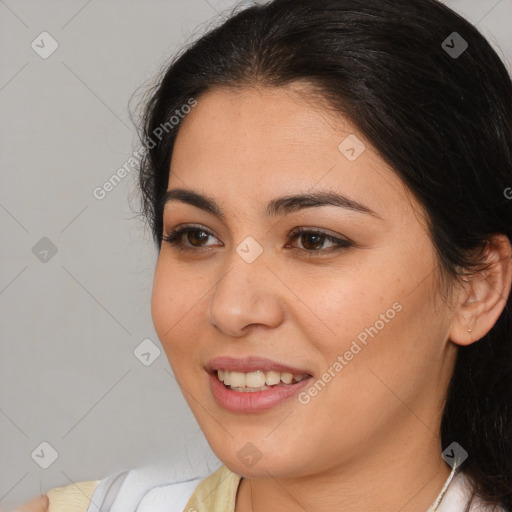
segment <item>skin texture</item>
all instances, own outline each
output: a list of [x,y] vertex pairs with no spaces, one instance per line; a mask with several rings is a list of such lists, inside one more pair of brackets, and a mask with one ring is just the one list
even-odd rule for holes
[[[180,251],[163,241],[155,272],[152,302],[153,322],[183,394],[214,452],[231,470],[244,477],[238,491],[236,511],[290,510],[356,511],[399,510],[403,512],[425,510],[434,501],[451,469],[441,458],[439,428],[443,405],[458,346],[472,343],[489,332],[504,307],[511,280],[510,245],[504,236],[489,251],[489,258],[496,262],[496,271],[450,290],[448,303],[442,300],[434,248],[422,218],[422,208],[364,137],[350,123],[306,99],[305,90],[298,86],[276,89],[260,88],[237,90],[215,89],[198,98],[198,104],[181,124],[173,155],[168,189],[187,188],[213,197],[226,214],[226,221],[182,201],[168,203],[164,212],[164,232],[191,222],[201,232],[180,238],[190,250]],[[364,330],[373,325],[397,302],[403,307],[306,406],[293,398],[265,412],[246,414],[226,411],[214,401],[204,367],[213,356],[259,355],[308,370],[316,382]],[[322,190],[341,192],[373,209],[383,219],[333,206],[309,208],[272,219],[264,216],[265,203],[281,195]],[[329,253],[334,243],[325,238],[316,245],[306,235],[290,241],[289,234],[296,227],[327,230],[331,235],[352,240],[353,246]],[[367,147],[355,161],[349,161],[337,148],[348,134],[355,134]],[[249,235],[263,247],[263,253],[250,265],[237,254],[236,247]],[[249,441],[261,452],[261,459],[249,468],[236,454]],[[214,234],[201,242],[202,228]]]

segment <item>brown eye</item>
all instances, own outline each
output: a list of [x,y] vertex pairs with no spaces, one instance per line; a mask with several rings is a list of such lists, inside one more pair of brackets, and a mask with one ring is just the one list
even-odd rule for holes
[[207,241],[210,236],[210,234],[203,230],[195,229],[193,230],[189,230],[185,232],[187,239],[191,244],[193,246],[198,246],[202,246],[202,242]]
[[302,245],[305,249],[312,250],[317,250],[322,248],[323,243],[326,238],[326,235],[322,235],[317,233],[307,232],[300,235]]
[[[309,230],[302,228],[296,228],[289,238],[292,241],[299,239],[301,247],[295,249],[299,250],[303,253],[309,255],[329,253],[333,251],[345,249],[351,246],[352,244],[349,240],[338,238],[318,230]],[[331,246],[323,247],[326,241],[332,244]]]
[[202,228],[189,226],[189,227],[176,228],[163,236],[162,240],[177,249],[178,251],[199,249],[208,249],[209,245],[204,244],[210,237],[215,238],[215,236],[209,231]]
[[[300,228],[296,228],[293,233],[289,235],[289,241],[294,241],[299,238],[301,247],[292,247],[292,249],[308,256],[322,255],[346,249],[352,246],[352,242],[346,239],[336,237],[323,232],[324,231]],[[215,244],[206,244],[209,238],[216,238],[214,234],[208,230],[200,227],[186,226],[187,227],[176,228],[162,237],[162,240],[170,245],[178,251],[206,251]],[[324,247],[325,242],[330,242],[330,246]]]

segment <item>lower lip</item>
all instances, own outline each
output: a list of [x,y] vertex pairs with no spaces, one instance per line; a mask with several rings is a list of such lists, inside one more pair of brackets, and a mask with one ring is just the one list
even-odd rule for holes
[[219,405],[230,411],[246,413],[257,412],[268,410],[280,404],[299,393],[300,390],[308,384],[311,377],[306,378],[301,381],[294,384],[273,387],[267,390],[252,392],[239,392],[229,389],[220,381],[215,373],[209,375],[210,381],[210,386],[214,397]]

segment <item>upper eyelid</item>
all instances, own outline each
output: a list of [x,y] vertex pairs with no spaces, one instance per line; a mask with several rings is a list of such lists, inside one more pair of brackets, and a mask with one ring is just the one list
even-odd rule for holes
[[[294,227],[289,233],[288,236],[294,235],[303,231],[310,232],[317,232],[329,237],[350,241],[350,239],[343,235],[336,233],[324,228],[320,228],[315,226],[301,226],[303,225]],[[218,239],[213,230],[202,225],[198,224],[191,224],[183,223],[171,228],[164,228],[164,234],[169,233],[181,231],[192,230],[202,230],[208,233],[212,236]]]

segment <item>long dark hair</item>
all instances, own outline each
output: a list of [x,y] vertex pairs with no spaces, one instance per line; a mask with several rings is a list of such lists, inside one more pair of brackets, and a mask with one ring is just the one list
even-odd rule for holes
[[[150,226],[156,245],[161,246],[163,215],[162,198],[167,188],[170,162],[179,123],[169,121],[213,87],[245,88],[260,84],[277,87],[299,81],[309,84],[317,97],[339,113],[349,118],[387,161],[427,211],[430,234],[439,260],[439,274],[452,282],[485,268],[484,250],[491,235],[501,233],[512,239],[512,82],[501,59],[473,25],[436,0],[274,0],[266,4],[232,11],[227,19],[181,51],[162,72],[144,102],[140,134],[145,151],[140,167],[141,213]],[[461,468],[472,481],[475,493],[489,503],[512,510],[512,293],[501,315],[486,337],[468,346],[460,347],[446,400],[441,427],[441,441],[444,448],[456,440],[470,455]]]

